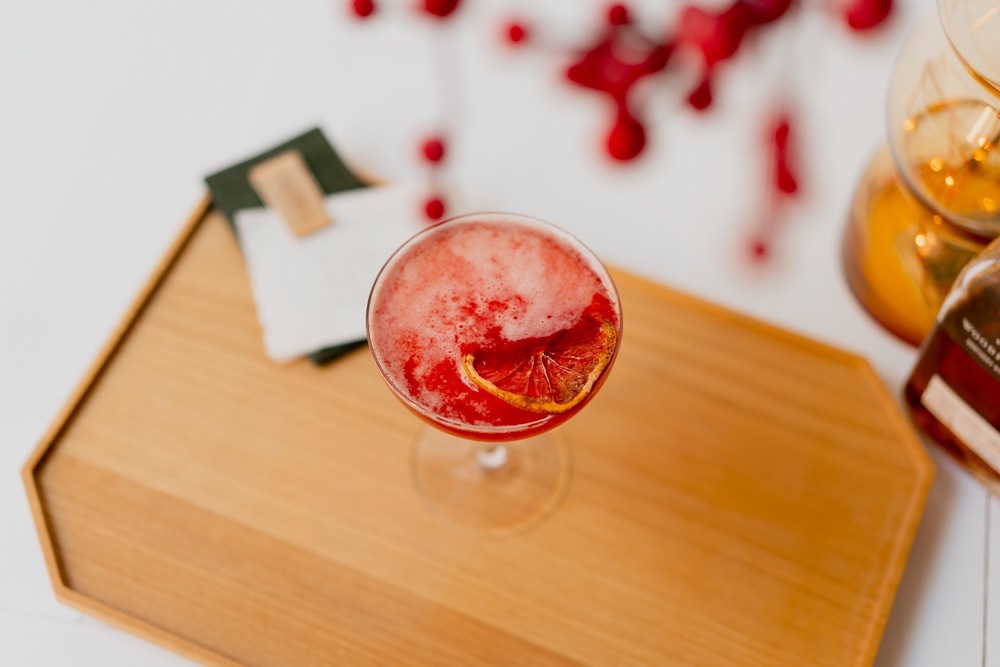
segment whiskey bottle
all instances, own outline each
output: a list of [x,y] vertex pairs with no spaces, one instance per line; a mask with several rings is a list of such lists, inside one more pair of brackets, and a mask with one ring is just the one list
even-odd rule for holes
[[966,265],[957,278],[942,306],[930,333],[921,346],[918,361],[904,391],[913,419],[920,428],[974,474],[996,495],[1000,496],[1000,239],[996,239]]

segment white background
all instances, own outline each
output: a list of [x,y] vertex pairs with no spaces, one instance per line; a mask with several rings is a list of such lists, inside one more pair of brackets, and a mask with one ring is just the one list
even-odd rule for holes
[[[416,151],[420,138],[448,124],[448,171],[473,207],[526,213],[551,221],[578,236],[607,261],[866,357],[897,398],[916,353],[878,328],[851,298],[838,264],[839,239],[854,186],[866,161],[884,137],[885,92],[895,55],[929,0],[899,1],[888,24],[868,35],[854,35],[823,1],[800,0],[798,13],[752,36],[716,80],[716,102],[708,114],[695,114],[682,103],[694,74],[681,67],[638,90],[649,141],[641,158],[624,166],[610,163],[600,146],[610,110],[602,96],[563,82],[571,46],[586,44],[604,16],[605,3],[593,0],[467,0],[447,24],[424,18],[399,1],[382,0],[379,15],[364,23],[350,18],[343,0],[284,2],[217,0],[44,2],[0,1],[0,663],[7,665],[181,665],[189,662],[55,603],[19,477],[20,468],[201,196],[203,176],[318,124],[353,166],[393,181],[426,176]],[[1000,539],[1000,509],[970,477],[932,449],[938,472],[876,663],[888,667],[1000,665],[1000,575],[988,581],[989,541]],[[760,140],[769,114],[779,99],[791,99],[800,160],[801,195],[780,219],[771,260],[756,266],[746,259],[745,241],[761,218],[765,161]],[[521,15],[545,37],[545,47],[511,51],[497,38],[505,18]],[[651,34],[663,29],[680,10],[677,1],[632,2],[633,15]],[[443,92],[434,72],[445,72]]]

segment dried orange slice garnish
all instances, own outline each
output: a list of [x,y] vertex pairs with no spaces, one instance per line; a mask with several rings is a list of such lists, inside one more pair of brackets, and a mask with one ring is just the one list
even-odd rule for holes
[[501,350],[487,350],[463,355],[463,363],[466,374],[480,388],[518,408],[532,412],[548,414],[562,414],[572,409],[585,399],[613,358],[618,342],[617,332],[610,322],[595,313],[576,326],[553,336],[527,344],[513,344]]

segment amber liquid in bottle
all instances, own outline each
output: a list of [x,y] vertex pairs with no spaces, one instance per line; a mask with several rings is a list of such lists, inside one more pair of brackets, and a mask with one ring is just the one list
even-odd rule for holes
[[996,494],[1000,495],[1000,367],[1000,262],[995,262],[972,282],[965,294],[953,304],[946,303],[944,316],[939,318],[921,348],[919,360],[905,388],[905,398],[917,425],[974,474]]
[[[928,335],[940,306],[961,268],[985,247],[994,234],[989,229],[1000,208],[1000,149],[993,137],[1000,132],[1000,117],[993,108],[977,100],[957,100],[935,106],[907,120],[902,147],[906,164],[896,165],[888,149],[882,149],[871,161],[856,194],[845,233],[842,262],[848,282],[861,304],[888,330],[916,347]],[[929,206],[929,200],[953,215],[950,219]],[[909,180],[898,169],[908,172]]]

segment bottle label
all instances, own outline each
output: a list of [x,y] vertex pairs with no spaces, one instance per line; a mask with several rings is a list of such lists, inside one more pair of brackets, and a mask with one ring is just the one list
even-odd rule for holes
[[937,419],[993,469],[1000,472],[1000,433],[992,425],[970,406],[938,375],[934,373],[920,399],[924,407]]
[[[1000,381],[1000,325],[1000,320],[996,316],[1000,309],[986,307],[976,304],[964,304],[956,308],[954,313],[949,313],[942,325],[949,337],[965,351],[975,362],[995,379]],[[973,305],[979,305],[979,308],[969,307]]]

